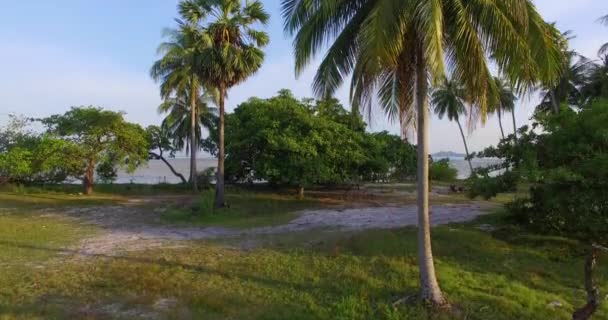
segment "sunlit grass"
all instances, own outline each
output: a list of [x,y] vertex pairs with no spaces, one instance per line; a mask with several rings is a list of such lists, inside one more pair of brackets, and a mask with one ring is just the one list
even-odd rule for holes
[[[239,250],[240,239],[224,242],[191,242],[186,247],[158,249],[109,257],[79,257],[61,249],[71,246],[86,233],[95,231],[65,220],[49,217],[35,219],[25,213],[0,216],[1,251],[0,309],[5,319],[74,318],[144,318],[150,316],[193,319],[428,319],[427,310],[420,304],[408,304],[393,308],[392,302],[397,298],[416,293],[418,275],[416,261],[416,230],[412,228],[358,232],[321,231],[255,238],[256,250]],[[472,224],[443,226],[433,230],[433,243],[440,282],[449,299],[460,312],[437,319],[569,319],[573,309],[584,303],[581,249],[577,243],[567,239],[530,234],[513,226],[502,226],[492,234],[475,229],[478,224],[503,224],[503,215],[492,215]],[[600,260],[598,276],[603,281],[608,274],[608,268]],[[604,305],[597,315],[598,319],[608,316],[608,308]],[[557,301],[563,306],[555,308],[548,305]],[[608,289],[602,284],[602,293]]]

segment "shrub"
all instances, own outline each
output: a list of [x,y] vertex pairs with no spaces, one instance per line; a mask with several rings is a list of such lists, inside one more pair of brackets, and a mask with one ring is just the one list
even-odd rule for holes
[[442,159],[437,161],[433,161],[430,166],[430,172],[429,170],[430,179],[436,181],[440,181],[449,182],[453,181],[457,179],[457,175],[458,173],[456,169],[452,168],[449,164],[449,159]]

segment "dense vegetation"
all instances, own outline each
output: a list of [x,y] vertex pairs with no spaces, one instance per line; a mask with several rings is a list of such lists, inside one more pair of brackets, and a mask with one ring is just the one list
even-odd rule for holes
[[[359,115],[347,112],[334,98],[317,101],[310,99],[298,100],[287,90],[281,90],[278,95],[269,99],[253,98],[237,107],[235,112],[226,116],[226,167],[229,180],[233,182],[258,181],[266,181],[274,185],[299,187],[302,197],[304,188],[313,185],[337,185],[367,181],[389,181],[395,178],[411,178],[414,174],[416,157],[414,147],[400,139],[385,132],[372,134],[365,132],[365,124]],[[216,153],[216,136],[212,135],[204,144],[211,153]]]
[[483,155],[497,156],[505,160],[501,168],[504,172],[495,177],[489,177],[487,168],[479,178],[472,178],[471,196],[483,195],[487,198],[494,196],[499,192],[513,191],[519,183],[529,185],[529,190],[517,200],[507,205],[514,218],[538,232],[567,236],[587,244],[589,248],[586,269],[586,288],[589,296],[587,305],[576,312],[575,319],[585,319],[596,311],[601,301],[592,272],[599,254],[608,243],[608,199],[606,191],[608,187],[608,130],[606,126],[608,119],[608,102],[604,100],[593,100],[577,111],[564,106],[558,114],[538,114],[532,128],[525,127],[521,129],[519,139],[515,140],[515,135],[503,140],[496,148],[488,148]]
[[[148,160],[148,144],[146,132],[139,125],[126,122],[122,113],[104,110],[92,107],[75,107],[62,115],[56,115],[36,120],[21,120],[17,119],[2,132],[3,139],[1,148],[4,152],[0,154],[0,172],[3,182],[22,183],[60,183],[70,179],[77,179],[83,182],[85,194],[93,193],[95,170],[101,179],[112,180],[116,177],[116,166],[131,171]],[[28,121],[40,121],[47,129],[44,133],[40,134],[25,130]]]

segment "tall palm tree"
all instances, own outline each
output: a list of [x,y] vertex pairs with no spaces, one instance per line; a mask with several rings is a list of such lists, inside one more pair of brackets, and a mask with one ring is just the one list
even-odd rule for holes
[[474,171],[469,155],[470,155],[465,136],[460,121],[460,115],[466,115],[467,113],[465,105],[466,94],[463,88],[455,82],[449,79],[445,79],[437,88],[432,91],[431,99],[431,103],[434,107],[434,111],[441,120],[447,114],[448,120],[456,122],[460,131],[469,165],[472,175]]
[[499,125],[501,132],[502,138],[505,139],[504,129],[502,123],[502,115],[506,112],[511,112],[515,137],[517,140],[517,130],[514,112],[516,98],[510,85],[503,78],[499,77],[494,77],[495,87],[496,85],[497,92],[490,107],[490,110],[497,114]]
[[270,17],[265,11],[261,2],[257,0],[248,1],[243,5],[240,0],[185,0],[180,3],[180,12],[187,18],[189,22],[202,28],[205,41],[209,44],[203,51],[203,55],[200,61],[199,74],[218,90],[219,98],[219,128],[218,165],[215,200],[214,204],[217,209],[225,206],[224,191],[224,129],[225,99],[230,88],[244,81],[260,68],[264,59],[264,53],[261,48],[267,45],[269,41],[268,33],[255,29],[256,24],[266,25]]
[[360,0],[356,1],[282,0],[282,10],[285,20],[285,30],[294,35],[294,48],[296,75],[328,44],[328,48],[316,74],[313,84],[314,93],[320,97],[334,93],[352,73],[351,96],[354,107],[370,109],[372,102],[378,101],[392,119],[399,120],[403,128],[415,123],[418,142],[418,252],[421,298],[435,305],[444,305],[445,301],[436,278],[431,245],[428,198],[428,160],[429,146],[428,83],[436,84],[445,77],[446,66],[450,68],[453,79],[464,86],[476,111],[485,119],[488,97],[495,92],[487,58],[491,57],[503,74],[520,89],[526,88],[539,81],[550,83],[560,74],[561,53],[556,44],[560,36],[555,28],[545,23],[530,0],[513,1],[415,0]]
[[[604,54],[608,54],[608,42],[601,46],[598,52],[598,55],[603,56]],[[608,26],[608,15],[604,15],[606,16],[601,17],[598,21],[602,24],[606,26]]]
[[571,31],[567,31],[562,34],[565,41],[563,45],[564,71],[555,85],[543,86],[540,93],[541,97],[541,102],[536,108],[536,113],[558,113],[562,102],[566,102],[570,105],[577,105],[581,104],[581,88],[585,85],[588,72],[593,62],[575,51],[568,48],[568,42],[575,37],[571,35]]
[[581,96],[581,101],[580,106],[583,107],[594,100],[601,98],[608,99],[608,53],[601,58],[600,62],[594,62],[589,65],[586,81],[580,90]]
[[182,94],[188,91],[190,116],[190,141],[192,145],[190,149],[190,179],[192,186],[194,192],[198,191],[196,175],[197,175],[196,162],[197,141],[196,137],[196,112],[197,98],[203,82],[197,71],[198,62],[201,58],[201,51],[205,44],[202,40],[200,33],[196,26],[177,19],[179,28],[175,29],[165,29],[164,36],[168,39],[160,44],[157,50],[162,57],[153,64],[150,73],[152,77],[155,81],[160,82],[160,87],[161,97],[166,100],[177,94]]
[[[157,111],[161,114],[167,114],[162,125],[167,131],[173,142],[173,146],[177,149],[186,151],[186,153],[191,155],[197,151],[203,140],[202,133],[203,128],[209,129],[214,128],[214,124],[217,118],[217,109],[211,106],[216,100],[212,93],[206,91],[195,99],[196,105],[194,109],[195,121],[193,129],[191,119],[192,111],[190,94],[191,90],[186,89],[182,93],[166,98],[159,106]],[[195,132],[194,139],[190,132]],[[191,176],[190,179],[196,179],[196,177]]]

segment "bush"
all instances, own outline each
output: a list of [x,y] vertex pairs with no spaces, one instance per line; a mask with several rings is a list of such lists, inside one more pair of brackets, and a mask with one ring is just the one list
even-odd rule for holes
[[210,167],[201,172],[197,172],[197,184],[199,188],[204,189],[209,189],[212,187],[212,183],[215,181],[216,169],[215,167]]
[[506,192],[515,192],[517,187],[518,173],[511,171],[507,171],[503,174],[496,177],[490,177],[487,171],[486,172],[478,171],[477,175],[472,176],[468,179],[467,184],[468,196],[473,199],[480,196],[486,200],[488,200],[494,197],[499,193]]
[[431,180],[438,181],[451,182],[457,179],[457,175],[458,173],[456,169],[452,168],[449,164],[449,159],[442,159],[438,161],[433,161],[430,166],[429,176]]

